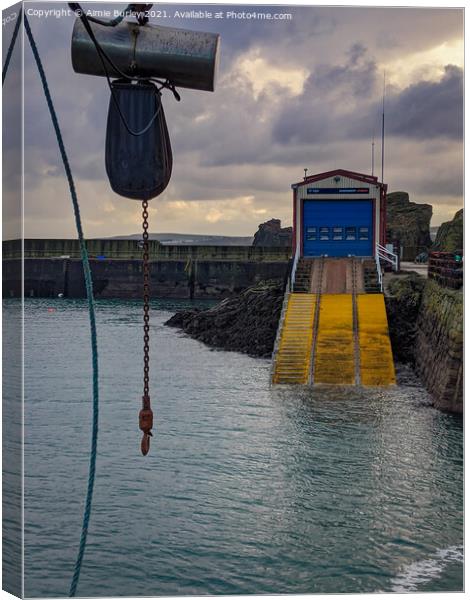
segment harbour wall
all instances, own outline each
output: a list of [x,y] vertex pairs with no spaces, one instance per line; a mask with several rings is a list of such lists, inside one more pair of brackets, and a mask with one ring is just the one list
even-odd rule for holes
[[452,412],[461,413],[463,408],[463,291],[444,287],[432,280],[427,280],[416,274],[394,278],[388,283],[386,302],[391,342],[395,361],[411,364],[425,387],[433,398],[433,403],[436,408]]
[[424,288],[417,323],[417,330],[415,346],[415,368],[423,383],[434,399],[434,406],[441,409],[456,412],[463,412],[463,292],[442,287],[434,281],[428,281]]
[[[242,246],[192,246],[162,245],[152,240],[149,247],[150,263],[150,283],[152,296],[156,298],[225,298],[263,280],[285,279],[291,249]],[[56,297],[60,294],[70,298],[82,298],[86,296],[79,246],[77,240],[24,240],[24,293],[26,297]],[[87,244],[96,298],[142,298],[142,251],[137,240],[89,240]],[[21,293],[21,275],[18,266],[21,262],[22,251],[21,240],[3,242],[3,297],[19,297]]]

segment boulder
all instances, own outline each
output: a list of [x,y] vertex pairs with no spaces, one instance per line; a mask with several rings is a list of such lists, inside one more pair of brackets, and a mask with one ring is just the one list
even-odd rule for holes
[[454,216],[454,218],[450,221],[442,223],[437,232],[436,238],[434,243],[432,249],[437,251],[452,252],[463,249],[463,209],[459,209]]
[[258,230],[254,235],[253,246],[278,247],[290,247],[292,244],[292,227],[288,227],[282,228],[280,219],[272,219],[259,225]]
[[432,243],[430,235],[430,222],[432,215],[432,206],[428,204],[421,204],[410,202],[408,193],[400,191],[387,194],[387,241],[398,241],[403,249],[402,256],[402,260],[407,261],[413,261],[417,255],[431,247]]

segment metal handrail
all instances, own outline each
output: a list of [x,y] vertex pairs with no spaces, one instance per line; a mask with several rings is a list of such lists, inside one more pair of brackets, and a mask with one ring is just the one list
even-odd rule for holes
[[376,257],[378,256],[379,258],[388,262],[392,264],[394,270],[398,272],[398,256],[394,253],[389,250],[385,247],[379,244],[376,244]]
[[291,274],[290,281],[291,279],[291,285],[290,289],[293,293],[294,289],[295,281],[297,267],[298,265],[300,252],[299,252],[297,248],[294,258]]
[[381,292],[383,292],[383,281],[382,268],[380,262],[380,257],[378,251],[375,256],[376,265],[378,277],[378,280]]

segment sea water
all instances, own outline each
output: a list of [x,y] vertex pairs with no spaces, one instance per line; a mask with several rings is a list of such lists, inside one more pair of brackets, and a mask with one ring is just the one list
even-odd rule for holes
[[[163,323],[187,302],[154,301],[151,313],[151,393],[156,425],[148,457],[140,456],[138,421],[142,390],[142,320],[140,303],[128,301],[97,301],[101,405],[96,484],[89,535],[78,591],[79,596],[377,592],[463,590],[462,470],[462,418],[432,409],[429,397],[407,369],[398,369],[399,385],[391,389],[269,387],[270,361],[211,349]],[[24,457],[25,595],[38,597],[67,596],[79,541],[89,459],[91,426],[91,352],[86,301],[29,299],[25,303],[25,364]],[[5,310],[13,310],[16,301],[5,301]]]

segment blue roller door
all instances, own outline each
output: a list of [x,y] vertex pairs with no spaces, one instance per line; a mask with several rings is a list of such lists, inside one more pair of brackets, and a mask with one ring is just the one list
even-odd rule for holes
[[372,256],[373,221],[372,200],[304,200],[303,216],[304,256],[316,256],[325,255],[334,257],[351,255],[358,256]]

